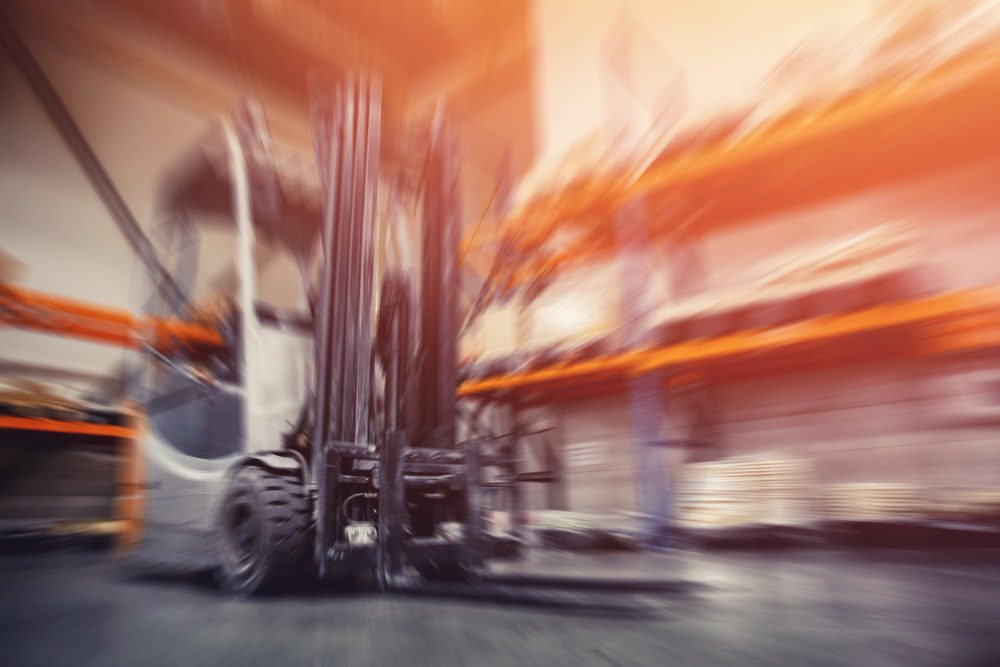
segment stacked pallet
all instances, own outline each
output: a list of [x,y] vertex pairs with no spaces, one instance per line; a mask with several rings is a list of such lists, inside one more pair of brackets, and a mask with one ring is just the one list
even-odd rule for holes
[[38,530],[65,521],[106,520],[112,518],[117,490],[117,466],[121,450],[112,442],[81,442],[63,436],[53,437],[47,434],[13,434],[5,431],[0,446],[0,468],[3,472],[3,480],[0,484],[0,532]]
[[706,529],[765,524],[770,525],[801,525],[809,523],[815,518],[813,498],[813,476],[810,461],[798,458],[769,459],[756,457],[741,458],[686,464],[679,470],[677,482],[677,521],[681,526]]
[[836,484],[828,487],[824,494],[822,508],[822,517],[827,520],[840,521],[893,521],[926,518],[927,496],[921,487],[914,484],[898,483],[866,482]]
[[[0,534],[48,533],[62,535],[88,527],[100,532],[114,514],[114,504],[118,491],[117,469],[121,454],[121,446],[117,439],[73,431],[82,424],[121,425],[123,416],[120,410],[88,403],[61,395],[54,387],[20,379],[5,379],[0,382],[0,477]],[[61,430],[51,428],[60,423],[67,428]]]
[[929,495],[931,502],[926,511],[929,518],[944,520],[967,521],[995,521],[1000,520],[1000,487],[975,487],[935,489]]
[[38,383],[20,379],[0,378],[0,414],[22,417],[71,421],[84,421],[87,414],[86,406],[80,402],[57,394],[51,387]]

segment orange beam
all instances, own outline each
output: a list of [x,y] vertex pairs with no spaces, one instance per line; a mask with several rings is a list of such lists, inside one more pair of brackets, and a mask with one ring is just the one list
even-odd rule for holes
[[136,433],[134,429],[120,426],[38,418],[31,418],[11,416],[0,416],[0,430],[38,431],[80,435],[98,436],[122,439],[134,438]]
[[113,515],[123,526],[117,537],[115,550],[119,556],[126,555],[138,546],[144,526],[146,501],[145,491],[142,483],[144,475],[141,445],[148,432],[148,421],[143,410],[137,406],[124,412],[130,425],[131,436],[122,440],[117,472],[117,493]]
[[0,286],[0,326],[12,326],[115,345],[136,348],[148,343],[160,349],[169,349],[178,345],[190,348],[214,348],[223,346],[222,338],[211,327],[185,322],[177,318],[163,319],[138,317],[125,310],[102,306],[4,284]]
[[904,327],[944,320],[951,320],[1000,307],[1000,294],[994,289],[953,293],[926,299],[893,303],[843,315],[817,317],[802,322],[779,327],[735,333],[708,340],[692,341],[649,352],[641,363],[633,369],[636,374],[683,363],[699,362],[717,358],[742,355],[804,343],[818,343],[856,334],[896,327]]
[[759,359],[766,355],[780,355],[796,345],[816,345],[843,339],[848,336],[878,332],[895,328],[906,329],[925,327],[915,339],[913,354],[928,354],[954,352],[1000,345],[1000,285],[920,299],[893,303],[847,314],[822,316],[779,327],[740,331],[714,338],[693,340],[658,348],[635,350],[623,354],[536,370],[469,381],[459,387],[458,396],[482,396],[499,392],[557,388],[572,383],[589,382],[605,378],[625,377],[658,369],[691,365],[709,365],[737,359]]
[[[508,233],[517,239],[519,250],[530,256],[560,226],[577,229],[606,222],[613,211],[631,198],[642,197],[661,206],[663,197],[681,196],[690,205],[675,215],[654,214],[650,240],[667,236],[684,216],[708,203],[702,223],[732,223],[786,206],[804,205],[857,190],[928,173],[951,165],[1000,154],[1000,134],[994,121],[1000,110],[1000,46],[988,45],[964,54],[916,79],[889,79],[812,108],[798,108],[736,139],[724,136],[715,142],[665,158],[642,173],[631,171],[583,178],[555,192],[542,195],[509,218],[488,223],[495,233],[464,239],[461,250],[490,248]],[[599,254],[608,248],[586,236],[565,246],[554,264],[562,264]],[[534,271],[526,270],[516,280],[529,277]]]

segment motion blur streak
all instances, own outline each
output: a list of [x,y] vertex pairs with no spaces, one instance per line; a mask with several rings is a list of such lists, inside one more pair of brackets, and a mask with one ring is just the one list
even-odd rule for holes
[[12,664],[632,664],[735,665],[1000,664],[1000,263],[1000,0],[493,0],[247,0],[9,0],[0,5],[0,538],[0,643]]

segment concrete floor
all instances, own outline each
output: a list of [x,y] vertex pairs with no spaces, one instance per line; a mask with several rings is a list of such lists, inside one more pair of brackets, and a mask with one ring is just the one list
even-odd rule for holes
[[574,556],[549,552],[534,555],[521,568],[537,572],[656,575],[696,582],[693,586],[657,596],[641,596],[642,614],[572,611],[469,601],[326,592],[247,600],[227,599],[195,580],[137,580],[122,575],[106,555],[90,552],[0,556],[0,647],[5,665],[323,665],[908,665],[1000,665],[1000,558],[892,554],[844,554],[805,550],[797,553],[628,555]]

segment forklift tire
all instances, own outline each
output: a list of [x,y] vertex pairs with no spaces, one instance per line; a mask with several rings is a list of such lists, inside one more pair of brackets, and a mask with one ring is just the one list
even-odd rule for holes
[[302,575],[309,569],[311,549],[310,508],[304,489],[296,479],[256,467],[245,467],[236,474],[227,491],[220,510],[216,535],[219,560],[218,579],[222,590],[239,595],[249,595],[257,592],[272,591]]

